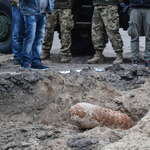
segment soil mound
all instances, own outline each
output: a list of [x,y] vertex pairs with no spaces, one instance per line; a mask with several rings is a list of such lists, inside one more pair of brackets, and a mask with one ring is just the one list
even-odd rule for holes
[[[0,148],[7,150],[18,150],[22,149],[29,150],[35,149],[40,150],[47,150],[51,149],[55,150],[64,149],[72,149],[77,150],[81,149],[90,150],[90,149],[94,150],[100,149],[108,144],[116,142],[121,139],[126,135],[130,135],[132,130],[136,133],[136,126],[129,130],[113,129],[99,126],[90,130],[81,130],[69,123],[68,116],[68,111],[70,107],[80,102],[85,102],[119,111],[125,113],[132,118],[135,124],[148,112],[150,105],[150,85],[149,70],[138,67],[132,67],[115,64],[107,68],[103,72],[98,72],[94,69],[90,67],[83,68],[80,72],[71,69],[69,74],[63,74],[49,70],[45,71],[35,71],[28,69],[27,70],[21,69],[14,73],[6,73],[0,74],[0,128],[1,134],[0,141]],[[146,127],[148,122],[144,121]]]

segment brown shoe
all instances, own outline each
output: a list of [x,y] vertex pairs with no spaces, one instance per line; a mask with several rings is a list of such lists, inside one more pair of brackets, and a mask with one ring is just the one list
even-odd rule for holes
[[49,59],[50,59],[50,53],[48,52],[49,53],[45,52],[42,52],[41,57],[42,60]]
[[123,57],[122,53],[124,52],[116,52],[116,60],[112,63],[118,63],[122,64],[123,62]]
[[63,63],[69,62],[68,61],[68,57],[66,55],[62,55],[61,58],[60,62]]
[[104,56],[103,56],[101,51],[96,51],[96,52],[93,58],[87,61],[88,64],[95,64],[101,62],[105,61],[104,60]]

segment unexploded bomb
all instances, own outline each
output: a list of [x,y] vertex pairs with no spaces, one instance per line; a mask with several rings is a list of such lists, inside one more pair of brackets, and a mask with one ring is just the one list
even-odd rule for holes
[[76,105],[72,106],[69,110],[69,115],[71,123],[79,127],[80,128],[93,128],[99,125],[112,126],[110,127],[117,128],[126,129],[131,128],[134,124],[134,123],[130,117],[125,114],[120,112],[121,111],[116,111],[102,107],[94,105],[87,103],[77,103]]

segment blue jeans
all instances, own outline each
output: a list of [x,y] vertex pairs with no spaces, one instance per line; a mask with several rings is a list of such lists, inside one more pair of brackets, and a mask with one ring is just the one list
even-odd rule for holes
[[[25,34],[23,43],[22,52],[23,52],[22,61],[21,65],[27,65],[31,62],[35,64],[40,64],[41,62],[41,58],[42,42],[44,38],[45,34],[46,19],[46,15],[44,12],[43,14],[37,15],[31,15],[33,16],[25,15],[23,16],[25,23]],[[31,60],[30,58],[30,54],[32,54]]]
[[21,44],[22,46],[22,36],[24,25],[24,21],[23,16],[20,15],[20,10],[16,7],[18,6],[13,6],[12,9],[12,50],[14,54],[14,59],[22,59],[22,51],[21,46],[22,48]]

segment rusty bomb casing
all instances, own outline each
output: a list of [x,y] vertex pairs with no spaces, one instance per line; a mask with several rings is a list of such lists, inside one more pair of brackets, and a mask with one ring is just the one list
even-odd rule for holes
[[69,110],[69,118],[72,124],[73,124],[79,127],[80,128],[88,129],[89,128],[93,128],[100,125],[105,126],[109,126],[115,128],[127,129],[132,127],[134,124],[134,123],[131,118],[127,115],[123,113],[119,112],[121,111],[116,111],[102,107],[95,105],[87,103],[77,103],[76,105],[72,106]]

